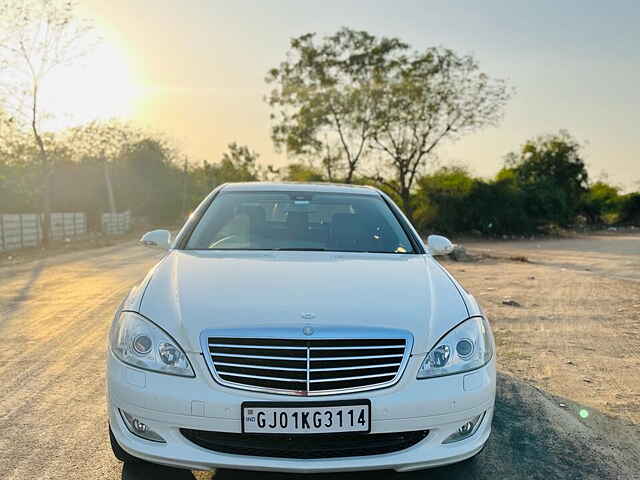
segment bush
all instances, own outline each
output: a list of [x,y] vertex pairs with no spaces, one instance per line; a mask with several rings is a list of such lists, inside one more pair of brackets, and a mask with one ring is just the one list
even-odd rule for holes
[[638,225],[640,222],[640,191],[622,196],[620,199],[619,222],[621,223]]
[[550,223],[565,226],[572,224],[580,212],[583,196],[587,192],[588,176],[584,162],[581,157],[581,146],[565,131],[558,134],[543,136],[527,141],[518,153],[509,155],[507,162],[514,175],[517,182],[524,195],[524,210],[530,221],[540,227]]
[[527,217],[525,211],[525,198],[514,177],[508,172],[502,172],[493,182],[471,177],[464,168],[443,168],[432,174],[418,179],[418,190],[414,198],[416,221],[418,228],[423,231],[436,231],[447,234],[476,231],[489,235],[515,234],[532,233],[536,227]]
[[605,223],[613,223],[616,219],[620,206],[620,202],[619,189],[604,182],[599,181],[589,186],[588,190],[584,195],[581,209],[588,222],[592,224]]
[[531,234],[537,232],[537,224],[530,219],[527,213],[525,196],[514,179],[504,176],[493,181],[488,182],[477,180],[473,191],[469,198],[470,231],[475,230],[487,235],[522,234]]
[[307,182],[322,182],[326,181],[322,173],[314,167],[300,163],[292,163],[285,167],[285,174],[283,178],[284,181]]
[[417,182],[418,187],[417,192],[413,199],[415,221],[421,230],[433,230],[445,233],[449,233],[467,230],[469,223],[466,207],[468,203],[468,197],[474,188],[476,180],[471,177],[465,169],[456,167],[444,167],[432,174],[421,177]]

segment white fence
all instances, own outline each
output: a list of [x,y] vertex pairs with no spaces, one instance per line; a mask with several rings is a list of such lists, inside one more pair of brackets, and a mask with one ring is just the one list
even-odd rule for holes
[[40,216],[37,214],[5,214],[0,216],[0,251],[11,250],[27,247],[36,247],[40,243],[42,236],[40,221]]
[[[37,247],[42,241],[42,223],[43,216],[39,214],[0,214],[0,252],[30,247]],[[49,239],[58,241],[82,235],[88,234],[87,217],[85,213],[71,212],[73,213],[50,213],[50,220]],[[131,230],[131,220],[130,211],[114,214],[108,213],[102,214],[102,231],[109,235],[123,235]]]
[[[0,251],[5,251],[29,247],[37,247],[41,242],[42,238],[41,215],[37,214],[0,214]],[[85,234],[87,233],[87,221],[85,213],[52,213],[50,216],[51,220],[49,238],[53,240],[59,240]]]
[[109,235],[121,235],[129,232],[131,225],[131,216],[129,211],[118,213],[104,213],[102,216],[102,231]]
[[49,236],[52,240],[61,240],[75,236],[82,235],[87,233],[87,219],[85,213],[53,213],[50,215],[51,219],[51,226]]

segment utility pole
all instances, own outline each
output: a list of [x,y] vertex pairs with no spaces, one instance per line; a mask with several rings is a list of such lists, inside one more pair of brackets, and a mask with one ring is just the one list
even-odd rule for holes
[[110,168],[109,162],[103,151],[102,155],[104,170],[105,181],[107,189],[109,205],[111,213],[115,214],[117,213],[115,199],[111,179],[110,171],[109,166]]

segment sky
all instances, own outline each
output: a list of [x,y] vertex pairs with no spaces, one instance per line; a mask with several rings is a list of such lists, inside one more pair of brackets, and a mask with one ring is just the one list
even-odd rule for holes
[[506,153],[516,150],[529,138],[566,129],[584,145],[584,154],[592,179],[608,174],[608,180],[628,190],[640,187],[640,156],[637,150],[640,116],[640,1],[540,0],[536,2],[515,0],[456,1],[324,1],[114,0],[83,0],[82,12],[94,19],[103,39],[97,67],[94,60],[89,87],[99,91],[80,95],[84,117],[122,115],[154,130],[166,132],[195,160],[218,160],[229,142],[236,141],[258,151],[264,164],[283,165],[288,159],[274,150],[270,137],[269,108],[262,99],[269,89],[264,80],[266,72],[284,59],[290,38],[309,32],[328,36],[343,26],[366,30],[376,35],[397,36],[417,49],[441,45],[476,57],[482,70],[494,77],[505,79],[515,91],[500,125],[467,136],[438,150],[438,165],[465,165],[476,175],[491,177],[501,168]]

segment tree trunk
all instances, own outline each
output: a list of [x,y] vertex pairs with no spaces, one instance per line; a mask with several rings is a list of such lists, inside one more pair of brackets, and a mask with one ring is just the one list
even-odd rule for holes
[[36,82],[33,89],[33,101],[31,109],[31,124],[32,130],[36,144],[40,153],[40,157],[43,170],[42,211],[43,215],[42,232],[42,246],[46,248],[49,244],[50,238],[51,212],[52,179],[53,175],[53,164],[50,164],[44,143],[39,133],[37,123],[38,89]]
[[32,128],[35,140],[40,153],[40,158],[42,166],[43,172],[42,199],[42,212],[43,216],[42,223],[42,246],[46,248],[49,244],[50,229],[51,221],[51,201],[53,168],[49,163],[48,156],[43,142],[38,131],[35,120],[32,123]]
[[42,222],[42,246],[46,248],[50,242],[51,212],[51,204],[52,182],[53,172],[47,163],[45,168],[42,197],[42,211],[43,215]]
[[104,171],[105,181],[107,189],[108,197],[110,212],[115,215],[117,212],[114,194],[112,184],[109,166],[109,162],[104,159],[103,165],[104,163]]
[[401,189],[400,195],[402,203],[402,208],[405,214],[411,223],[413,223],[413,209],[411,204],[411,200],[410,189],[403,186]]
[[353,176],[355,171],[355,167],[351,165],[349,165],[347,175],[345,179],[345,183],[347,184],[351,184],[353,180]]

